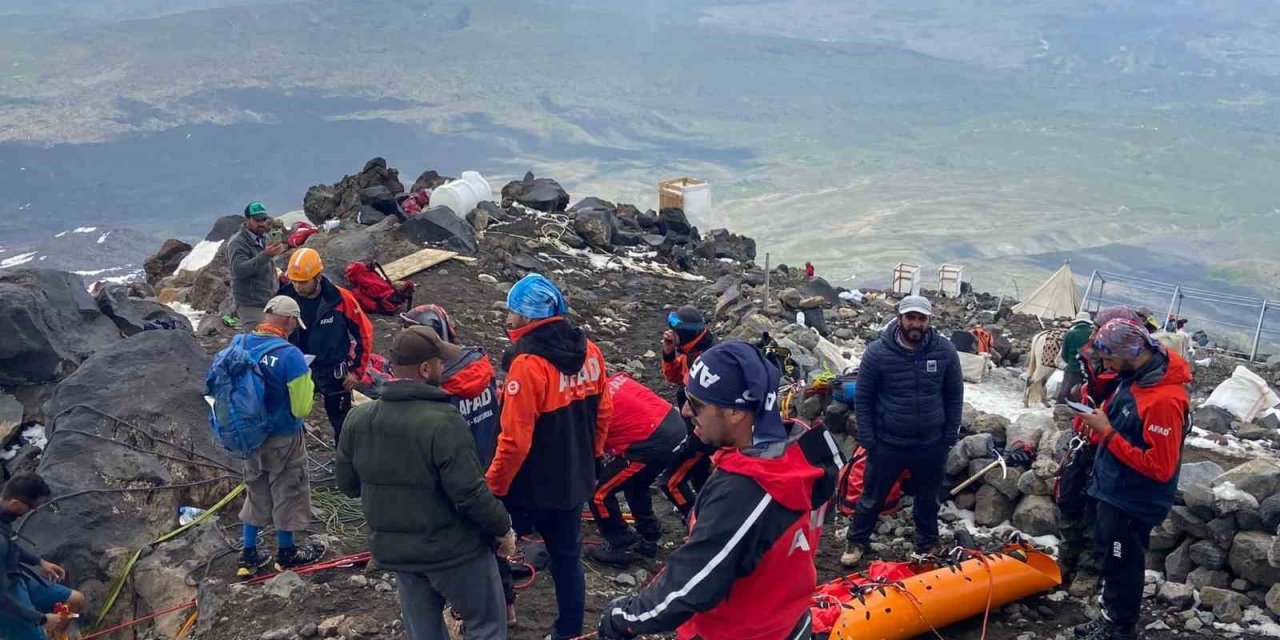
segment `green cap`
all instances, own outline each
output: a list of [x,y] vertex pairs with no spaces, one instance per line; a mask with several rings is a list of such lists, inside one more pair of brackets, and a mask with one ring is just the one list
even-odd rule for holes
[[270,216],[265,206],[259,202],[255,201],[249,203],[244,210],[244,215],[246,218],[255,217],[263,217]]

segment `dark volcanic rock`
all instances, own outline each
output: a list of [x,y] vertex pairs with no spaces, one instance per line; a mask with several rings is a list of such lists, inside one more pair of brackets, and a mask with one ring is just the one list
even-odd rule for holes
[[244,219],[242,215],[230,215],[222,217],[215,221],[214,225],[204,239],[205,241],[216,242],[228,240],[231,236],[238,232],[243,225]]
[[533,174],[529,171],[522,180],[509,182],[502,190],[503,206],[507,206],[509,202],[513,201],[539,211],[550,212],[565,211],[570,199],[569,195],[556,180],[545,178],[535,178]]
[[94,298],[100,310],[113,321],[123,335],[130,336],[143,331],[149,327],[180,329],[187,331],[194,330],[187,318],[167,306],[154,301],[141,299],[130,295],[130,289],[127,285],[109,284],[99,288]]
[[[331,219],[356,220],[362,205],[374,207],[374,202],[380,202],[382,207],[390,209],[396,207],[394,196],[405,192],[396,169],[388,167],[384,158],[374,158],[366,163],[362,171],[354,176],[344,176],[342,180],[332,185],[317,185],[309,188],[304,198],[304,211],[309,220],[317,225]],[[391,202],[387,204],[383,193],[375,187],[382,187],[391,197]],[[381,212],[389,216],[395,212]]]
[[432,190],[448,182],[453,180],[453,178],[445,177],[440,176],[436,171],[432,170],[424,172],[416,179],[409,192],[416,192],[425,189]]
[[120,335],[115,325],[103,314],[87,291],[81,277],[70,273],[43,269],[0,270],[0,386],[52,383],[69,374],[94,352],[117,341]]
[[442,243],[452,250],[468,254],[475,254],[479,248],[474,227],[447,207],[441,206],[428,209],[409,219],[398,227],[398,232],[407,239],[419,245],[430,243]]
[[[733,234],[725,229],[714,229],[709,231],[705,239],[705,245],[710,247],[711,257],[732,259],[741,262],[749,262],[754,260],[756,255],[756,245],[754,240],[748,237]],[[838,304],[838,301],[831,304]]]
[[603,249],[609,249],[613,244],[617,224],[613,214],[608,210],[596,208],[576,210],[572,225],[573,230],[590,244]]
[[158,252],[147,259],[144,264],[144,270],[146,274],[147,282],[153,285],[161,279],[175,273],[179,264],[192,251],[192,246],[179,240],[173,239],[168,239],[163,244]]

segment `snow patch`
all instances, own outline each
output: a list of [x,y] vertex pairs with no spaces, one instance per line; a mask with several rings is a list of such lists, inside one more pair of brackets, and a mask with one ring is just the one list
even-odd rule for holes
[[113,232],[109,231],[104,233],[97,239],[96,243],[101,244],[105,243],[107,239],[111,234]]
[[222,247],[224,241],[213,241],[202,240],[193,249],[180,263],[177,269],[178,272],[187,271],[198,271],[211,263],[217,255],[218,250]]
[[6,268],[18,266],[32,261],[35,257],[37,252],[29,252],[10,257],[0,262],[0,268]]
[[997,368],[989,373],[982,383],[966,383],[964,400],[976,409],[985,413],[999,415],[1013,421],[1026,414],[1052,415],[1052,410],[1044,407],[1023,408],[1024,384],[1013,370]]
[[97,231],[97,227],[76,227],[71,233],[86,234],[93,233]]
[[43,425],[35,424],[23,430],[20,435],[20,439],[0,453],[0,460],[8,461],[13,459],[25,444],[31,444],[43,452],[48,442]]
[[185,303],[177,302],[170,302],[167,306],[187,318],[191,326],[193,331],[197,328],[202,320],[208,314]]
[[71,231],[63,231],[53,236],[56,238],[61,238],[67,235]]

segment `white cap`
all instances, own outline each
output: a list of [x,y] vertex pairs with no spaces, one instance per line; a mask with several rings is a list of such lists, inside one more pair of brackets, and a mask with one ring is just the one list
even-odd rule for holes
[[288,317],[297,319],[300,327],[305,330],[306,326],[301,317],[301,311],[297,302],[292,297],[280,295],[273,298],[269,301],[264,309],[264,313],[284,317]]
[[898,303],[897,310],[898,314],[901,315],[911,312],[919,313],[928,316],[932,316],[932,308],[931,303],[927,298],[917,295],[912,295],[904,298]]
[[1092,323],[1092,319],[1090,314],[1086,311],[1080,311],[1075,317],[1075,322],[1087,322]]

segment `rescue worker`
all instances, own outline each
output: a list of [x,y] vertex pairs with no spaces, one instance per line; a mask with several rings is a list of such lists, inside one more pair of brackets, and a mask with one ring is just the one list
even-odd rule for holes
[[1061,347],[1061,359],[1065,362],[1064,375],[1060,388],[1057,400],[1059,404],[1065,403],[1072,389],[1081,383],[1083,377],[1080,361],[1078,357],[1079,350],[1089,341],[1093,333],[1094,327],[1090,314],[1086,311],[1082,311],[1076,316],[1072,325],[1063,337]]
[[323,397],[326,414],[333,430],[335,447],[339,440],[344,421],[352,406],[353,390],[360,384],[368,365],[373,346],[372,325],[352,293],[332,283],[323,273],[324,265],[318,252],[310,248],[300,248],[290,255],[286,271],[290,283],[281,289],[280,293],[295,300],[301,309],[303,326],[288,339],[307,355],[315,357],[310,365],[316,389]]
[[257,550],[257,539],[262,528],[272,525],[276,530],[277,555],[275,567],[280,570],[313,563],[323,556],[324,548],[318,545],[295,545],[294,533],[307,530],[311,520],[310,485],[306,468],[307,457],[303,418],[311,413],[314,402],[314,384],[301,350],[287,342],[288,335],[305,328],[297,302],[286,296],[277,296],[269,301],[263,310],[264,320],[245,340],[244,347],[252,352],[263,354],[260,363],[264,385],[264,406],[272,422],[267,438],[244,463],[246,498],[239,514],[242,522],[243,548],[237,570],[238,577],[251,577],[271,563],[271,555]]
[[692,419],[699,437],[717,448],[714,470],[691,513],[688,541],[669,556],[664,570],[653,583],[636,594],[617,598],[605,606],[597,631],[601,640],[613,640],[674,631],[680,640],[809,640],[811,636],[810,601],[817,584],[815,564],[826,503],[832,495],[839,459],[828,444],[825,429],[784,422],[778,411],[779,370],[750,344],[735,342],[719,345],[702,354],[691,368],[683,416]]
[[805,272],[806,280],[812,280],[815,275],[815,269],[811,262],[806,261],[805,266]]
[[0,637],[9,640],[45,640],[58,637],[68,628],[71,619],[55,613],[56,606],[64,603],[74,614],[85,611],[86,600],[83,594],[62,584],[66,579],[66,571],[59,565],[42,559],[21,546],[11,527],[15,521],[48,502],[52,493],[46,481],[39,475],[28,473],[14,476],[7,481],[0,496]]
[[1136,640],[1143,595],[1145,562],[1152,529],[1165,520],[1173,505],[1184,435],[1188,425],[1189,396],[1186,385],[1192,378],[1188,364],[1180,356],[1163,348],[1144,328],[1124,320],[1111,320],[1101,327],[1092,344],[1107,368],[1118,372],[1116,391],[1100,408],[1081,417],[1086,427],[1099,437],[1098,450],[1088,494],[1097,500],[1095,531],[1098,553],[1102,559],[1102,613],[1098,619],[1077,627],[1076,634],[1092,640]]
[[390,358],[396,378],[384,384],[381,398],[353,410],[337,450],[335,469],[338,488],[351,497],[360,497],[373,532],[371,552],[379,568],[396,572],[401,607],[409,640],[447,640],[443,611],[445,599],[462,619],[467,639],[506,640],[507,634],[503,596],[494,547],[509,556],[515,553],[515,535],[507,510],[487,489],[468,424],[452,405],[452,398],[440,388],[446,358],[457,356],[457,348],[443,341],[430,327],[414,326],[401,331],[393,341]]
[[[586,556],[600,563],[626,567],[631,561],[629,551],[633,550],[642,556],[655,557],[663,529],[654,513],[650,489],[659,474],[665,469],[686,432],[680,412],[654,392],[623,372],[609,376],[609,387],[613,404],[613,414],[605,446],[606,458],[598,475],[596,487],[590,506],[593,517],[605,541],[603,545],[586,547]],[[625,522],[616,495],[620,492],[624,494],[635,524],[634,529]]]
[[228,240],[225,250],[229,266],[232,297],[236,308],[236,315],[244,332],[252,331],[263,318],[262,310],[270,299],[276,295],[279,285],[273,260],[283,254],[288,248],[282,241],[268,239],[271,218],[265,206],[255,201],[245,206],[243,227]]
[[847,533],[846,549],[840,560],[848,568],[861,562],[887,495],[904,469],[910,471],[913,498],[914,542],[917,553],[931,555],[939,540],[938,514],[939,498],[947,454],[958,438],[963,406],[964,383],[958,354],[952,344],[931,327],[932,304],[923,296],[911,295],[900,300],[897,317],[867,350],[859,368],[855,402],[857,441],[868,453],[864,490],[860,496]]
[[[399,317],[408,326],[423,326],[433,329],[442,339],[442,358],[444,368],[439,386],[450,396],[450,402],[457,408],[469,425],[476,447],[476,452],[482,469],[488,470],[497,447],[499,407],[494,369],[483,349],[476,347],[456,347],[457,337],[452,321],[443,307],[433,304],[417,306]],[[516,623],[515,600],[516,596],[511,568],[505,556],[501,556],[498,563],[507,611],[508,624]]]
[[[702,313],[696,307],[685,305],[668,315],[668,330],[662,335],[662,374],[667,381],[677,386],[674,405],[678,408],[685,404],[685,386],[690,366],[704,352],[716,343],[716,338],[706,326]],[[699,492],[710,472],[710,456],[714,449],[693,436],[693,422],[686,420],[686,434],[671,462],[660,478],[661,489],[686,519]]]
[[604,359],[598,347],[566,319],[569,308],[561,292],[548,278],[531,273],[516,283],[508,293],[507,332],[513,343],[503,358],[508,375],[504,384],[497,451],[486,475],[491,491],[502,498],[516,521],[540,533],[545,543],[555,587],[558,612],[552,639],[575,638],[581,635],[585,602],[585,582],[582,563],[582,509],[594,491],[596,460],[603,456],[612,410]]

